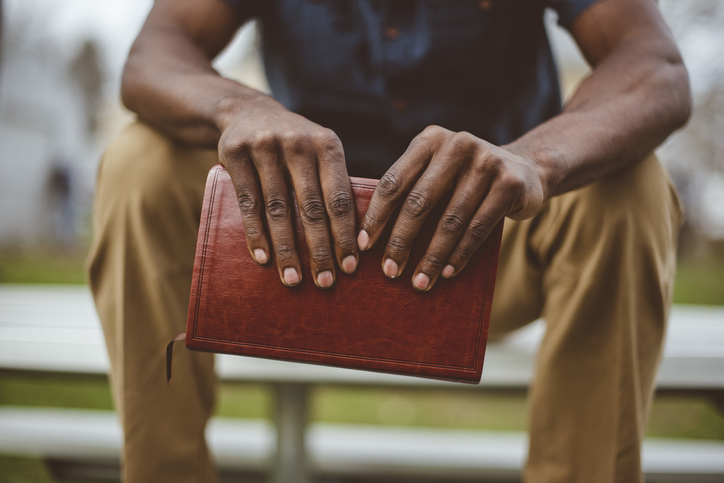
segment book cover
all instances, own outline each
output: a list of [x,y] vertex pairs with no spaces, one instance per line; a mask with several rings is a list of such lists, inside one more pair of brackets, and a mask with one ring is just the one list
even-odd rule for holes
[[[313,282],[301,222],[295,217],[297,244],[303,270],[302,283],[292,288],[282,285],[273,257],[265,266],[258,265],[249,254],[235,191],[228,173],[222,166],[215,166],[208,175],[198,238],[186,333],[186,347],[190,349],[318,364],[478,384],[481,378],[502,230],[502,221],[493,231],[460,274],[449,280],[440,278],[432,290],[424,293],[414,290],[410,280],[412,271],[423,255],[436,226],[439,213],[432,215],[414,246],[406,269],[398,279],[387,279],[380,268],[386,239],[385,234],[372,249],[361,253],[356,274],[346,275],[338,269],[334,287],[320,290]],[[355,199],[358,222],[366,210],[377,181],[350,177]]]

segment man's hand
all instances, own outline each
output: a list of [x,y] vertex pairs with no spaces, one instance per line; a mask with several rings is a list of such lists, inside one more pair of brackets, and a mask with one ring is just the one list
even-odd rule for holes
[[[294,207],[289,188],[294,190],[309,250],[311,269],[317,286],[324,289],[333,285],[335,278],[335,257],[344,273],[355,272],[358,260],[355,239],[355,213],[353,196],[347,173],[342,145],[335,133],[285,109],[281,104],[264,95],[258,95],[255,100],[226,106],[219,144],[219,158],[229,172],[236,190],[245,227],[248,247],[255,260],[261,264],[267,263],[272,245],[281,280],[290,287],[301,282],[301,266],[295,243],[293,220]],[[271,243],[266,234],[264,218],[268,227]]]
[[335,279],[335,256],[343,272],[353,273],[359,263],[355,239],[355,210],[341,143],[333,132],[287,110],[273,99],[238,83],[221,77],[213,69],[210,62],[229,42],[237,30],[249,18],[241,18],[227,3],[216,0],[157,0],[131,51],[123,74],[122,96],[126,105],[144,119],[184,144],[196,147],[218,148],[220,160],[228,169],[236,190],[245,227],[248,247],[255,261],[266,264],[274,253],[280,277],[285,284],[291,286],[301,282],[302,273],[294,237],[292,187],[295,193],[309,250],[314,281],[321,288],[331,287]]
[[654,2],[647,0],[607,0],[591,5],[573,23],[571,33],[594,71],[581,84],[562,112],[505,147],[497,147],[466,133],[453,133],[437,127],[429,128],[414,140],[407,151],[385,176],[376,190],[358,236],[358,245],[363,251],[375,243],[396,206],[403,204],[383,257],[383,271],[390,277],[399,276],[407,262],[411,246],[425,218],[446,193],[452,192],[452,198],[438,224],[437,230],[425,255],[413,274],[413,285],[419,290],[429,290],[441,273],[445,277],[453,276],[461,270],[497,222],[505,216],[520,219],[534,216],[545,199],[583,186],[642,159],[664,140],[671,132],[685,123],[692,109],[687,74],[675,43]]
[[364,251],[377,242],[392,213],[401,203],[401,209],[386,247],[382,265],[385,275],[392,278],[398,277],[404,269],[413,243],[430,211],[451,191],[452,197],[438,223],[437,229],[425,254],[412,275],[413,286],[419,291],[429,290],[440,275],[449,278],[459,273],[496,224],[505,216],[517,219],[530,218],[538,212],[545,197],[545,171],[523,158],[465,132],[455,133],[437,126],[430,126],[414,139],[407,150],[382,178],[373,195],[367,212],[362,221],[358,241],[359,248]]

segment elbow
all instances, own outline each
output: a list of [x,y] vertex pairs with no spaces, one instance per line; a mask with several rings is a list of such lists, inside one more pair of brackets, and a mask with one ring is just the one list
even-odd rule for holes
[[692,115],[693,103],[689,78],[687,70],[681,58],[677,56],[678,57],[674,62],[670,62],[668,68],[670,69],[669,78],[669,96],[671,100],[670,109],[670,118],[672,127],[672,131],[679,129],[686,125]]
[[132,82],[128,73],[128,68],[127,64],[124,68],[121,79],[121,87],[120,91],[121,101],[125,107],[130,110],[135,112],[133,108],[133,92]]
[[137,110],[138,102],[142,88],[141,75],[143,67],[139,66],[140,60],[137,45],[134,45],[131,50],[122,72],[120,93],[122,102],[124,106],[133,112],[139,114]]
[[677,109],[676,124],[676,129],[681,128],[687,124],[692,114],[693,106],[693,102],[689,82],[688,75],[684,74],[686,78],[682,90],[681,98]]

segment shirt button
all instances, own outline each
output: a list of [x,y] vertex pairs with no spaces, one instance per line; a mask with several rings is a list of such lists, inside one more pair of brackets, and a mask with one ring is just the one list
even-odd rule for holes
[[383,31],[383,34],[386,39],[392,41],[392,40],[396,40],[400,36],[400,32],[399,28],[392,26],[386,26]]
[[479,8],[482,12],[487,13],[491,12],[494,8],[494,2],[491,0],[479,0],[478,5]]
[[407,102],[403,99],[395,99],[392,104],[393,109],[398,112],[402,112],[406,111],[408,106]]

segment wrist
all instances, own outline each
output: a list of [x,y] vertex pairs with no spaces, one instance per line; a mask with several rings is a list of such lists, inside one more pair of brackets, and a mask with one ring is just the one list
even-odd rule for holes
[[555,155],[548,150],[532,146],[519,140],[502,147],[512,153],[526,160],[540,181],[544,196],[544,201],[555,195],[557,188],[560,183],[562,176],[560,165],[556,160]]
[[219,131],[223,133],[229,125],[237,121],[239,117],[246,118],[252,117],[264,111],[275,109],[284,108],[279,102],[267,95],[252,89],[246,88],[246,92],[224,97],[216,104],[212,118],[213,122]]

